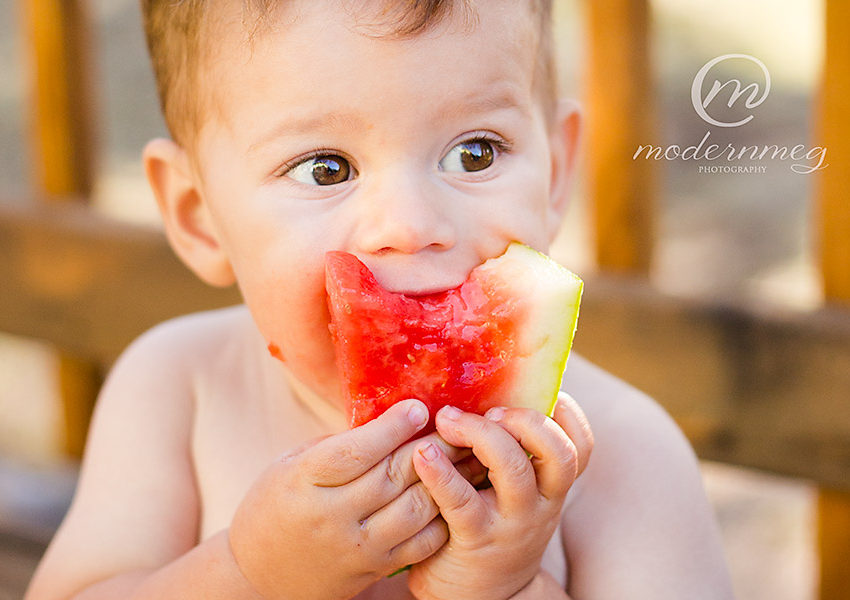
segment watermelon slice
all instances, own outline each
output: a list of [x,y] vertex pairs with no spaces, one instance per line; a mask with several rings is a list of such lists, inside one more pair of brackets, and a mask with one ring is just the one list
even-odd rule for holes
[[473,270],[462,286],[438,293],[412,296],[384,290],[367,267],[352,254],[337,251],[326,254],[326,283],[331,320],[330,325],[352,428],[370,421],[396,402],[413,397],[427,404],[432,419],[422,433],[434,430],[434,414],[446,404],[481,414],[493,406],[531,407],[551,416],[575,332],[583,283],[581,279],[546,256],[521,243],[512,243],[503,255],[489,260]]

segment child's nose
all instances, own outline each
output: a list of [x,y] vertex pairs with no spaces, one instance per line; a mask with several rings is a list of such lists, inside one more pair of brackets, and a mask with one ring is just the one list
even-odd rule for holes
[[426,248],[445,250],[455,246],[457,229],[452,214],[449,200],[437,185],[423,177],[395,172],[379,178],[375,177],[370,184],[362,187],[358,204],[359,211],[356,232],[356,245],[361,252],[374,254],[393,250],[407,254],[413,254]]

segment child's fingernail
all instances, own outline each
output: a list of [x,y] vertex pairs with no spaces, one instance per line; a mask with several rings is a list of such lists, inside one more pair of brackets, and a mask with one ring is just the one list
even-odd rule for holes
[[457,420],[461,414],[460,410],[453,406],[447,405],[440,410],[444,418],[453,421]]
[[505,413],[505,409],[501,407],[495,407],[490,409],[485,413],[485,417],[490,420],[496,422],[500,421],[503,417]]
[[416,402],[408,411],[408,419],[411,424],[418,429],[425,425],[428,419],[428,414],[421,402]]
[[422,447],[418,448],[419,454],[427,461],[434,461],[438,456],[438,451],[436,447],[433,443],[429,443]]

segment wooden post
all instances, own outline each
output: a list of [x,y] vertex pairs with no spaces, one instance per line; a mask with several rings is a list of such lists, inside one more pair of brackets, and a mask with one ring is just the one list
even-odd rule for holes
[[[33,180],[44,196],[54,203],[88,198],[92,185],[92,115],[89,73],[87,22],[83,0],[22,0],[22,15],[27,36],[30,80],[30,118]],[[74,356],[60,355],[59,380],[65,420],[65,448],[70,455],[78,457],[82,455],[89,420],[102,379],[97,365]]]
[[850,189],[850,119],[847,102],[850,97],[850,4],[842,0],[827,0],[825,24],[826,38],[826,49],[822,89],[820,124],[817,144],[826,147],[828,167],[821,172],[819,204],[820,258],[825,296],[830,301],[850,304],[850,201],[847,194]]
[[[821,110],[817,142],[826,148],[829,166],[820,173],[818,205],[818,226],[820,237],[820,260],[825,296],[828,302],[850,306],[850,172],[850,113],[847,109],[847,100],[850,95],[850,3],[843,0],[827,0],[825,15],[826,52],[821,97]],[[818,539],[820,562],[820,600],[842,600],[850,598],[850,493],[821,489],[818,504]],[[846,413],[835,418],[850,418]],[[850,404],[844,410],[850,412]]]
[[844,600],[850,597],[850,493],[821,488],[818,500],[818,546],[820,563],[819,592],[821,600]]
[[28,36],[30,64],[30,120],[32,136],[34,183],[48,196],[63,200],[73,196],[81,199],[91,192],[92,178],[91,92],[89,81],[86,17],[81,0],[22,0],[23,15]]
[[650,162],[644,158],[632,160],[638,145],[652,143],[659,138],[652,130],[652,83],[649,50],[649,0],[586,0],[585,7],[588,16],[587,119],[587,136],[586,157],[588,168],[588,191],[593,205],[596,256],[599,267],[606,271],[645,275],[649,272],[653,244],[652,205],[652,175]]

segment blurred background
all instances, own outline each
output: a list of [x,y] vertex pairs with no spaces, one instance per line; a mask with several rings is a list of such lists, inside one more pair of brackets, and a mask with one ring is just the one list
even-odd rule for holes
[[[575,349],[657,397],[680,423],[700,454],[706,487],[718,516],[737,594],[745,600],[813,600],[817,598],[850,598],[848,587],[830,596],[818,584],[823,557],[844,569],[850,550],[818,539],[817,514],[850,515],[843,494],[850,486],[846,438],[850,392],[841,373],[848,363],[848,310],[834,307],[825,290],[818,254],[820,230],[815,218],[820,174],[797,174],[782,160],[742,161],[727,164],[764,166],[761,173],[700,173],[700,161],[631,159],[636,144],[696,145],[709,129],[719,145],[823,146],[819,126],[821,84],[824,80],[826,7],[823,0],[672,0],[597,2],[555,0],[556,36],[561,91],[582,101],[589,119],[573,204],[552,254],[589,280]],[[32,570],[73,495],[80,447],[68,423],[86,420],[68,413],[67,360],[54,349],[82,351],[17,320],[8,312],[0,332],[0,599],[21,597]],[[88,52],[91,181],[67,192],[85,195],[89,210],[104,218],[133,224],[147,235],[159,236],[155,207],[140,168],[140,150],[149,138],[165,134],[145,49],[136,0],[92,0],[83,3],[85,48]],[[26,206],[45,195],[45,151],[38,151],[33,92],[37,87],[32,20],[43,0],[0,0],[0,209],[0,219],[27,233],[47,235]],[[749,54],[764,62],[771,76],[770,94],[761,105],[743,113],[756,115],[746,126],[725,130],[707,125],[694,111],[690,91],[696,73],[713,57],[731,53]],[[824,434],[821,421],[801,419],[794,406],[827,404],[839,424]],[[0,260],[11,270],[37,249],[0,240]],[[744,62],[728,62],[717,70],[746,84],[762,75]],[[26,276],[17,276],[9,287],[0,283],[0,306],[21,310],[16,300]],[[775,393],[780,384],[794,391],[798,381],[817,381],[811,396],[787,398]],[[91,357],[100,366],[79,379],[98,382],[114,351],[110,348]],[[820,489],[837,490],[838,511],[822,506]],[[827,153],[829,169],[846,171],[847,163]],[[111,289],[107,272],[94,286],[94,293]],[[803,365],[805,378],[788,373],[787,364]],[[44,311],[44,319],[62,323],[63,315]],[[68,311],[73,299],[64,298],[56,311]],[[44,218],[62,229],[63,217]]]

